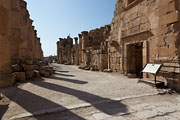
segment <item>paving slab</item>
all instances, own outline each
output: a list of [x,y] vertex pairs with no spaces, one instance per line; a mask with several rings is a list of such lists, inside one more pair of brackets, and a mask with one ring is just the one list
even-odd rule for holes
[[167,115],[165,116],[161,116],[150,119],[148,120],[180,120],[178,118],[171,116]]
[[152,118],[156,116],[158,116],[158,112],[154,110],[145,110],[143,111],[139,111],[141,112],[134,113],[134,117],[135,116],[141,119],[147,119]]
[[180,118],[180,112],[175,112],[168,115],[178,118],[179,120]]
[[[99,114],[94,115],[97,119],[104,116],[116,117],[120,115],[123,116],[127,114],[135,114],[136,111],[138,111],[137,115],[144,118],[152,117],[155,113],[150,110],[154,107],[167,106],[175,105],[173,104],[179,105],[179,99],[174,99],[177,97],[173,95],[171,96],[158,96],[159,92],[156,88],[142,83],[138,83],[138,79],[130,79],[125,76],[120,74],[110,73],[95,72],[89,71],[79,70],[77,66],[70,66],[55,64],[52,65],[56,67],[56,73],[50,78],[44,78],[40,80],[29,81],[28,83],[22,84],[17,87],[14,87],[6,89],[1,89],[0,92],[4,94],[10,101],[8,108],[2,116],[2,119],[14,119],[18,118],[26,119],[27,116],[30,119],[38,119],[42,118],[45,120],[52,117],[54,119],[59,117],[63,119],[68,119],[75,118],[84,120],[87,117],[92,118],[90,114],[94,114],[98,112]],[[140,114],[145,110],[150,111],[144,114]],[[78,112],[77,113],[77,109],[82,111]],[[91,111],[87,111],[90,107]],[[71,117],[65,117],[63,116],[73,116]],[[149,112],[150,116],[146,115]]]
[[157,111],[158,111],[159,115],[164,115],[175,112],[176,110],[176,108],[172,106],[173,107],[168,106],[170,107],[164,106],[160,106],[162,107],[157,107],[153,109]]
[[127,120],[127,119],[121,116],[114,116],[116,117],[111,117],[107,119],[103,119],[106,120]]
[[95,119],[96,120],[103,120],[111,117],[113,117],[109,115],[101,112],[102,113],[96,113],[92,115]]

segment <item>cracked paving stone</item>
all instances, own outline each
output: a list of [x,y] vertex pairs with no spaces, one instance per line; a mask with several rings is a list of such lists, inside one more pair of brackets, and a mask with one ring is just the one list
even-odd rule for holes
[[177,103],[176,106],[176,110],[179,111],[180,111],[180,103]]
[[156,106],[152,105],[151,105],[147,103],[142,103],[144,104],[140,104],[132,106],[130,108],[136,111],[140,111],[153,108]]
[[169,114],[169,115],[180,119],[180,112],[177,112],[173,113]]
[[157,107],[153,109],[157,111],[158,111],[159,115],[164,115],[168,113],[171,113],[176,111],[176,106],[170,106],[172,107],[168,106],[170,107],[164,106],[160,107]]
[[119,116],[127,114],[134,112],[136,112],[132,109],[126,108],[127,107],[124,107],[120,108],[112,108],[108,110],[105,111],[112,115],[118,115]]
[[176,99],[180,104],[180,97],[177,97]]
[[96,120],[91,116],[87,116],[83,118],[85,118],[85,120]]
[[180,120],[178,118],[171,116],[167,115],[169,116],[160,116],[153,118],[147,120]]
[[111,117],[113,117],[107,114],[103,113],[99,112],[101,113],[96,113],[92,115],[96,120],[103,120]]
[[175,105],[170,102],[155,102],[157,103],[153,103],[151,104],[157,107],[164,106],[170,106]]
[[128,120],[126,119],[121,116],[116,116],[114,117],[113,117],[106,119],[103,120]]
[[134,112],[134,116],[135,116],[141,119],[148,119],[153,117],[158,116],[158,112],[154,110],[146,110],[142,111],[139,112],[135,113]]

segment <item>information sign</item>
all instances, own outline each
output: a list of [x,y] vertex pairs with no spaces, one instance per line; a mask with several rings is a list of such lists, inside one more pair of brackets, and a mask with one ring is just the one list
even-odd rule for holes
[[142,72],[147,73],[156,74],[162,66],[162,64],[158,64],[148,63],[144,68]]

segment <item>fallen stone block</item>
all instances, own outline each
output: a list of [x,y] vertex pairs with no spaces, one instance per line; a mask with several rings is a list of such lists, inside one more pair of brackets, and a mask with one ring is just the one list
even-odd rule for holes
[[84,67],[80,67],[82,66],[78,67],[80,69],[84,69]]
[[38,65],[45,66],[49,65],[48,64],[48,61],[39,61]]
[[41,66],[40,69],[40,74],[44,77],[50,77],[54,72],[53,67],[47,66]]
[[46,71],[42,70],[40,71],[40,75],[47,78],[50,77],[50,73]]
[[15,74],[16,81],[18,81],[22,82],[26,81],[26,77],[25,72],[17,72],[13,73]]
[[26,79],[32,79],[34,75],[34,71],[28,71],[24,72],[26,73]]
[[137,78],[137,76],[138,75],[129,73],[127,76],[129,77],[127,78]]
[[22,71],[22,67],[20,65],[16,64],[11,66],[13,72],[18,72]]
[[34,77],[36,78],[40,78],[41,76],[39,71],[35,70],[34,71]]
[[65,63],[63,64],[65,65],[71,65],[71,63],[69,62]]
[[29,58],[30,59],[26,59],[22,62],[27,65],[32,65],[33,64],[33,60]]
[[37,65],[33,65],[33,70],[39,70],[39,66]]
[[95,67],[91,67],[90,70],[93,71],[99,71],[97,67],[93,66]]
[[46,71],[50,73],[51,76],[54,72],[52,69],[50,69]]
[[103,72],[110,72],[108,73],[114,72],[110,69],[104,69]]
[[34,65],[38,65],[39,64],[39,60],[35,60],[37,59],[33,60],[33,63]]
[[23,65],[24,71],[33,71],[34,70],[34,66],[32,65]]
[[90,67],[85,67],[84,70],[90,70]]

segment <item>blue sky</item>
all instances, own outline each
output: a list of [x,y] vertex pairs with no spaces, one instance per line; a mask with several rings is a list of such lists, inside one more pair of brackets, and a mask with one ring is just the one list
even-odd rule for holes
[[28,9],[30,14],[30,18],[34,20],[33,26],[34,25],[38,33],[38,35],[41,39],[42,47],[44,54],[44,56],[55,55],[56,55],[56,43],[60,37],[63,38],[67,37],[70,34],[71,37],[76,37],[80,32],[84,31],[88,31],[111,23],[112,20],[115,7],[116,0],[25,0],[28,4]]

